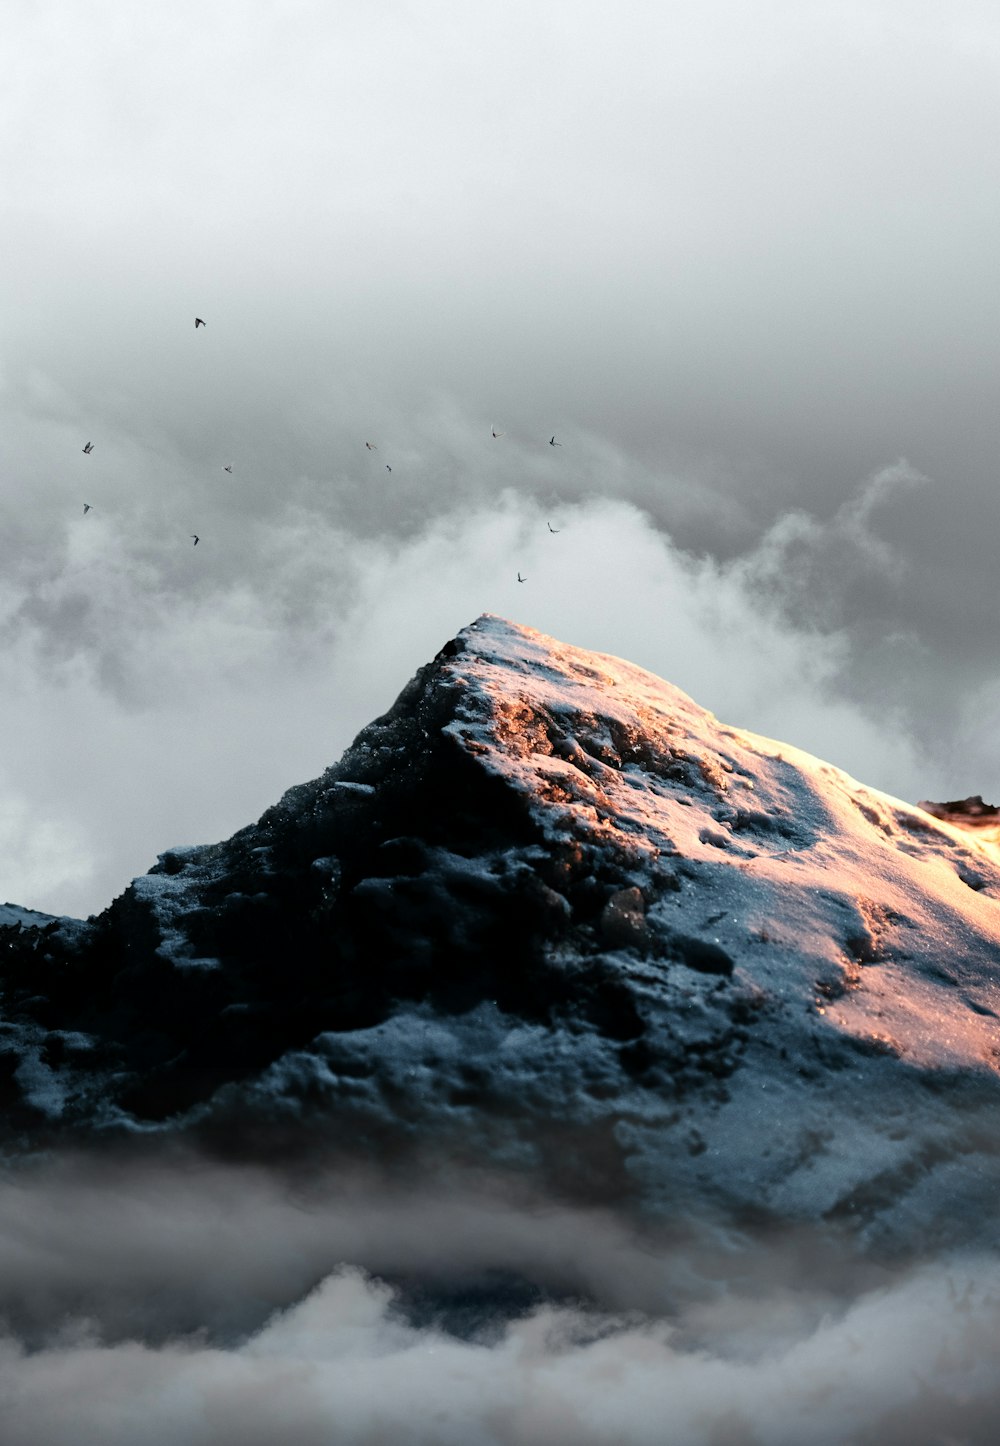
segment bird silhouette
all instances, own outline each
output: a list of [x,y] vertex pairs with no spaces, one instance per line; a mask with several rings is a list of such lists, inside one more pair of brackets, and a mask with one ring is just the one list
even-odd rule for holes
[[491,434],[493,438],[497,438],[501,437],[506,434],[503,432],[498,432],[494,429],[492,429]]
[[390,465],[386,463],[386,468],[387,472],[391,473],[392,469]]
[[84,453],[89,455],[93,451],[94,444],[89,441],[82,449]]
[[550,439],[549,446],[561,446],[561,443],[556,442],[555,438],[553,433],[553,435]]
[[553,529],[550,523],[547,523],[548,530],[553,534],[557,536],[561,529]]
[[207,324],[201,318],[197,317],[195,319],[195,330],[200,326],[204,326]]
[[377,450],[377,447],[373,444],[367,441],[366,441],[365,445],[367,449],[372,451]]
[[86,515],[91,509],[91,505],[84,502],[83,507],[83,515]]
[[232,465],[226,465],[223,470],[231,475],[233,470]]
[[526,577],[522,577],[522,576],[518,570],[517,579],[518,583],[522,583],[526,581]]
[[193,546],[197,546],[200,540],[198,535],[192,534],[193,542]]

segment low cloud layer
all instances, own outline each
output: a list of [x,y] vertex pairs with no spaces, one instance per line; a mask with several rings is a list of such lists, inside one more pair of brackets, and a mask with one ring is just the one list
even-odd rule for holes
[[175,1157],[161,1162],[54,1160],[0,1180],[0,1430],[10,1446],[150,1442],[157,1446],[321,1441],[536,1446],[768,1443],[985,1443],[994,1439],[1000,1404],[993,1354],[1000,1315],[1000,1275],[993,1260],[958,1258],[889,1264],[855,1260],[794,1233],[769,1243],[703,1223],[655,1227],[536,1199],[491,1180],[422,1187],[314,1170],[308,1179]]

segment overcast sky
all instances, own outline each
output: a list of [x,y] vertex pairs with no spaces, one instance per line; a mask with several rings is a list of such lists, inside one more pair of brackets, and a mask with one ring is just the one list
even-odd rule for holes
[[9,0],[1,15],[0,189],[4,245],[0,326],[0,898],[57,912],[97,911],[170,845],[216,840],[254,818],[287,787],[320,772],[440,645],[484,610],[651,667],[730,722],[791,741],[906,799],[1000,792],[997,590],[1000,286],[1000,17],[978,0],[671,0],[360,3],[188,0],[146,10],[107,0]]

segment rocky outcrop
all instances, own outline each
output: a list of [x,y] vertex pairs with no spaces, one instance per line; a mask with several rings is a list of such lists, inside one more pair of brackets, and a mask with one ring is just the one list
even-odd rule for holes
[[1000,807],[985,803],[981,795],[972,795],[962,799],[943,802],[922,801],[919,806],[933,816],[958,826],[973,830],[1000,829]]

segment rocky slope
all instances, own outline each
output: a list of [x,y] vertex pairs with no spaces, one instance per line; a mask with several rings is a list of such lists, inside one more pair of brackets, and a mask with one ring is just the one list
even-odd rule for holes
[[53,921],[10,907],[0,917],[3,1000],[1,1062],[9,1150],[71,1134],[185,1131],[226,1146],[322,1139],[351,1157],[453,1160],[530,1173],[552,1189],[590,1199],[630,1197],[657,1210],[692,1204],[757,1218],[836,1220],[869,1239],[979,1238],[998,1190],[995,1111],[1000,1098],[1000,858],[995,841],[872,790],[799,750],[723,725],[676,689],[626,662],[570,647],[495,617],[482,617],[447,645],[321,779],[291,790],[256,823],[219,845],[170,851],[97,918]]

